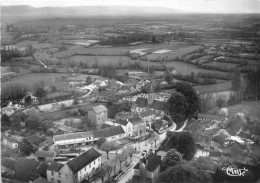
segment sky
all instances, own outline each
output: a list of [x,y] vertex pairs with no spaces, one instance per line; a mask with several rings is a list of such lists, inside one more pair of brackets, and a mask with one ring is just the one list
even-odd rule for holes
[[0,0],[2,5],[29,5],[35,7],[52,7],[50,6],[59,7],[82,6],[126,6],[159,7],[165,7],[180,10],[191,12],[206,13],[260,13],[260,0]]

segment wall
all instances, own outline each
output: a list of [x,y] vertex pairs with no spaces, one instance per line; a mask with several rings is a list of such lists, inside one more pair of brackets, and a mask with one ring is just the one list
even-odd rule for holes
[[[61,175],[61,183],[72,183],[76,182],[74,179],[74,177],[73,173],[70,169],[66,163],[61,169],[60,171]],[[67,177],[65,176],[68,175]]]
[[78,182],[82,181],[82,180],[90,174],[90,176],[93,172],[93,170],[95,170],[101,166],[101,157],[98,158],[93,161],[88,165],[81,169],[78,173]]
[[89,110],[88,113],[88,119],[92,122],[97,123],[97,118],[96,114],[93,110]]

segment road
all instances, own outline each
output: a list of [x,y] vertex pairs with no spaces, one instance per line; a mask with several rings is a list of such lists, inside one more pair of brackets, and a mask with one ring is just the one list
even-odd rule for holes
[[45,65],[37,56],[37,52],[34,54],[33,55],[39,63],[45,67],[45,68],[50,69],[51,69],[51,68]]

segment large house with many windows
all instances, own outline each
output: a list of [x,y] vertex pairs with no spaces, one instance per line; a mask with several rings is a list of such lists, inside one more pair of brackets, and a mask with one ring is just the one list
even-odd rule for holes
[[96,124],[100,124],[106,121],[107,119],[107,109],[106,107],[102,105],[99,105],[94,107],[88,111],[88,119],[92,121],[92,122]]
[[96,171],[100,166],[101,168],[101,154],[93,148],[92,148],[87,151],[63,165],[64,164],[59,164],[55,162],[54,162],[48,167],[47,172],[47,178],[48,182],[57,183],[78,183],[83,181],[84,180],[88,180]]

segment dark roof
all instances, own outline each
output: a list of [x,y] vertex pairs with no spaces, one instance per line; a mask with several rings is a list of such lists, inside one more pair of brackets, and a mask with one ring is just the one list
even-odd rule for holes
[[63,166],[64,165],[56,162],[52,162],[48,167],[47,170],[52,171],[59,172],[59,171]]
[[148,99],[141,97],[137,97],[136,102],[134,103],[136,103],[138,107],[147,107],[148,103]]
[[143,117],[149,116],[155,114],[155,112],[150,109],[145,109],[147,110],[144,110],[140,112],[140,116]]
[[33,180],[39,177],[40,176],[45,174],[46,175],[47,164],[43,163],[44,162],[39,162],[34,160],[22,158],[19,158],[15,164],[14,167],[15,175],[19,177],[20,180],[24,180],[28,181],[29,180]]
[[2,158],[1,165],[11,170],[14,170],[14,166],[16,162],[17,161],[12,159],[6,158],[4,158],[3,160]]
[[93,134],[94,138],[105,137],[105,138],[108,137],[114,136],[116,135],[123,134],[125,133],[122,127],[120,126],[114,126],[114,127],[103,129],[93,131]]
[[118,119],[118,123],[121,125],[126,126],[128,123],[129,122],[125,119]]
[[101,154],[93,148],[90,149],[77,157],[67,163],[67,164],[71,170],[75,173],[82,169],[82,168],[86,166],[90,163],[96,159],[101,156]]
[[195,122],[188,126],[187,129],[188,130],[192,133],[201,132],[203,132],[205,129],[203,125],[198,121],[195,121]]
[[239,137],[247,139],[251,139],[251,138],[250,134],[245,133],[247,132],[241,131],[238,135]]
[[166,111],[167,109],[167,103],[162,101],[156,100],[154,100],[150,107],[157,110]]
[[31,183],[48,183],[47,179],[40,177],[38,178]]
[[148,161],[148,171],[153,172],[161,163],[161,157],[156,155],[155,154],[151,152],[152,153],[149,153],[145,158],[146,160],[146,164]]
[[198,144],[204,147],[207,146],[209,147],[211,144],[211,137],[209,136],[198,133],[194,134],[194,139],[196,144]]
[[134,125],[132,126],[138,125],[143,123],[142,119],[139,117],[132,117],[134,118],[130,118],[129,121]]
[[168,124],[168,122],[164,120],[164,121],[161,119],[156,120],[153,124],[155,129],[159,130],[161,127],[166,128]]
[[74,133],[78,131],[78,129],[67,126],[63,124],[59,124],[55,125],[55,127],[56,128],[67,133]]
[[56,141],[67,140],[81,138],[93,137],[93,133],[90,131],[86,131],[88,132],[80,132],[74,133],[70,133],[59,135],[57,135],[53,136],[53,140]]
[[103,123],[99,125],[98,124],[97,129],[104,129],[113,127],[114,126],[106,123]]
[[36,135],[33,135],[26,138],[26,139],[32,143],[37,146],[41,143],[39,142],[42,142],[42,138]]
[[238,116],[236,116],[230,119],[225,127],[225,128],[228,132],[228,133],[232,135],[236,135],[237,133],[240,129],[241,128],[243,127],[244,123],[240,117]]
[[226,117],[221,115],[217,115],[205,113],[198,113],[198,117],[209,119],[212,119],[220,121],[224,121],[226,118]]
[[52,151],[47,151],[39,150],[41,151],[36,151],[35,156],[38,157],[54,157],[56,154],[56,152]]

